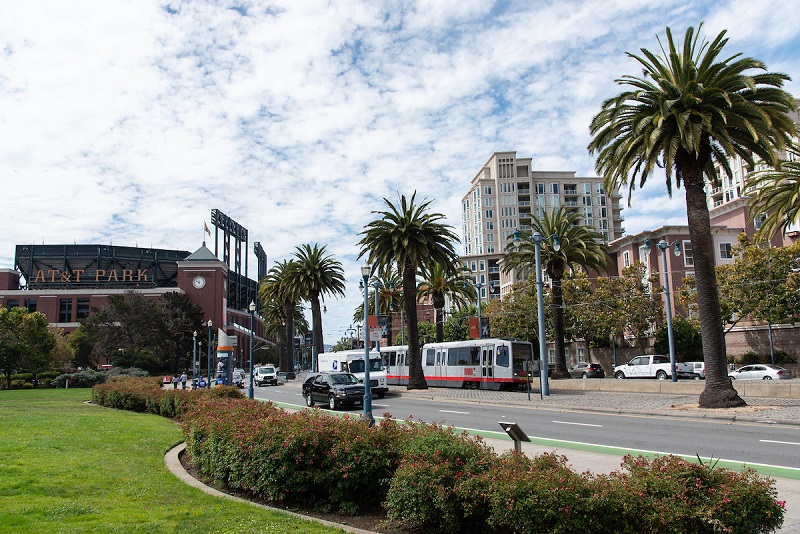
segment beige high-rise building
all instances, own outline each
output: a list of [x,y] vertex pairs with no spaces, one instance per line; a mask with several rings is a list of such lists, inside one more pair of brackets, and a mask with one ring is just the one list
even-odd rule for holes
[[516,230],[531,230],[531,218],[542,218],[544,213],[565,205],[582,216],[581,223],[593,227],[602,234],[607,243],[621,236],[623,232],[619,192],[607,195],[600,177],[576,177],[574,172],[552,171],[533,171],[532,158],[518,158],[515,151],[494,153],[472,179],[470,191],[462,198],[462,214],[464,255],[462,259],[466,268],[471,272],[480,292],[482,301],[498,298],[509,290],[513,280],[513,273],[509,276],[501,275],[499,262],[507,245]]

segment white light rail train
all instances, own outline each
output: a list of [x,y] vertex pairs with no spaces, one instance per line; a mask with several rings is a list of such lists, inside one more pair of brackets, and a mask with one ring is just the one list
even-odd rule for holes
[[[528,342],[501,338],[489,338],[464,341],[436,343],[428,343],[421,347],[423,373],[428,386],[498,390],[511,390],[520,389],[528,383],[528,369],[538,369],[538,355],[534,354],[532,344]],[[408,346],[381,346],[380,351],[388,383],[392,385],[408,385],[409,375]],[[533,375],[538,376],[537,370]]]

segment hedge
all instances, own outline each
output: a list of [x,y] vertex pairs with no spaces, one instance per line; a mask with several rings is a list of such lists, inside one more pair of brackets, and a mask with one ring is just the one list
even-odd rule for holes
[[498,456],[479,438],[438,425],[384,418],[372,428],[355,416],[336,417],[318,409],[289,413],[270,404],[244,398],[234,387],[192,391],[162,389],[158,379],[114,379],[93,389],[93,400],[106,405],[178,417],[182,422],[188,453],[196,468],[207,477],[277,504],[354,514],[368,507],[383,506],[390,524],[418,532],[545,533],[556,532],[638,533],[719,532],[753,533],[770,532],[782,526],[785,510],[772,481],[749,469],[737,472],[669,455],[654,460],[626,455],[620,469],[607,476],[573,472],[564,458],[550,453],[531,458],[512,451]]

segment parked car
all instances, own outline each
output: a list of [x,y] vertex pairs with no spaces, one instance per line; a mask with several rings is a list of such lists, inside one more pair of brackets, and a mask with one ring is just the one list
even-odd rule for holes
[[597,363],[580,362],[569,368],[569,373],[572,378],[580,378],[584,379],[591,378],[605,378],[605,372],[601,365]]
[[302,387],[307,406],[311,407],[318,403],[327,404],[331,410],[335,410],[342,406],[363,405],[364,386],[354,374],[345,372],[335,372],[333,373],[322,373],[307,377]]
[[[626,364],[620,365],[614,367],[614,378],[618,379],[633,378],[655,378],[659,380],[667,380],[672,373],[670,356],[655,354],[657,355],[643,355],[635,357]],[[694,371],[686,362],[676,362],[676,376],[683,378],[694,378]]]
[[246,376],[247,373],[246,372],[243,368],[234,368],[233,371],[236,372],[238,371],[239,372],[244,376]]
[[232,385],[236,387],[243,388],[244,386],[244,375],[241,371],[234,369],[232,376]]
[[730,372],[728,376],[732,380],[771,380],[788,379],[791,377],[788,371],[780,367],[767,364],[755,364],[741,367],[737,370]]
[[274,366],[259,366],[254,369],[253,375],[253,380],[256,386],[262,386],[266,384],[277,385],[278,383],[277,373]]
[[693,374],[693,379],[698,380],[705,379],[705,363],[701,361],[699,362],[685,362],[692,368]]

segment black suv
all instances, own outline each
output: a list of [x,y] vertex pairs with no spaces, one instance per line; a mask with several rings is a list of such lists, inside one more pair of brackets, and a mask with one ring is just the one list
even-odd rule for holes
[[318,403],[327,404],[330,409],[334,410],[342,406],[363,405],[364,386],[354,374],[343,372],[328,373],[314,374],[307,377],[302,386],[302,390],[307,406],[311,407]]

